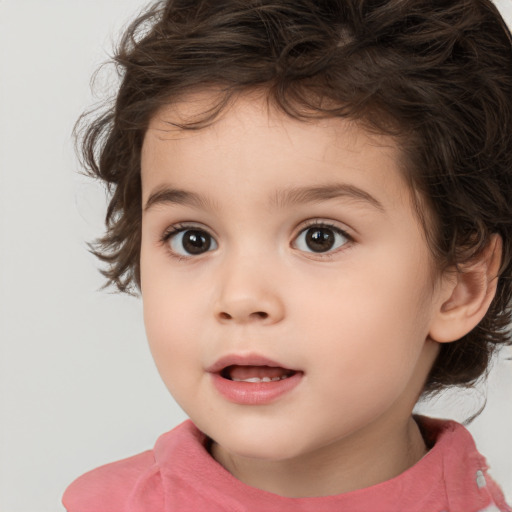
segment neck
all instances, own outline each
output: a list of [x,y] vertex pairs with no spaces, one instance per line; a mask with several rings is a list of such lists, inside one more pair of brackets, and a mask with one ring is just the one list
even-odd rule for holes
[[427,450],[419,429],[413,418],[409,417],[402,425],[390,424],[386,426],[380,422],[354,434],[315,451],[290,460],[266,460],[245,458],[231,454],[213,442],[211,450],[213,457],[236,478],[253,487],[287,497],[310,497],[334,495],[348,492],[372,486],[397,476],[420,460],[425,454]]

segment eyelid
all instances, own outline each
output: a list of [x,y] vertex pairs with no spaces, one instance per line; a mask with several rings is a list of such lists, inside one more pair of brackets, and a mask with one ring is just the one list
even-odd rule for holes
[[323,227],[330,228],[336,231],[341,233],[350,240],[353,241],[354,237],[351,233],[353,230],[349,228],[346,224],[334,220],[318,217],[320,218],[314,218],[302,221],[294,231],[295,233],[293,238],[296,238],[300,233],[309,228],[314,227]]
[[203,231],[207,233],[216,240],[216,235],[212,233],[212,230],[200,223],[184,221],[185,222],[179,222],[171,225],[166,228],[160,238],[161,242],[165,242],[174,235],[187,230],[194,230]]

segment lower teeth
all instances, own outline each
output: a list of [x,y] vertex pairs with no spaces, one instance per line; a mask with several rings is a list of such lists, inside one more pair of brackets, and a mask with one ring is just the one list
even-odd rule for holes
[[260,378],[256,377],[245,379],[239,379],[235,378],[231,379],[232,381],[239,382],[259,383],[264,382],[271,382],[283,380],[289,377],[289,375],[284,375],[280,377],[272,377],[274,378],[266,377]]

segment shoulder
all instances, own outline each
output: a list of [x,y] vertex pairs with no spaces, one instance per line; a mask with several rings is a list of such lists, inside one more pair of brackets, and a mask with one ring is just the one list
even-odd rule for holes
[[69,512],[109,512],[126,510],[134,490],[140,485],[151,486],[154,494],[159,495],[159,470],[155,462],[153,451],[149,450],[134,456],[102,466],[82,475],[71,484],[66,490],[63,497],[64,508]]
[[470,432],[462,425],[453,421],[435,419],[423,417],[417,417],[427,444],[433,444],[433,448],[425,458],[440,467],[442,472],[444,490],[450,504],[450,510],[470,510],[511,512],[511,508],[507,504],[500,488],[488,473],[488,466],[486,460],[478,451]]
[[162,466],[165,472],[175,464],[179,465],[182,458],[186,458],[186,454],[182,454],[179,449],[193,443],[195,437],[201,436],[195,430],[191,422],[187,421],[161,436],[157,441],[153,449],[125,459],[102,466],[86,473],[75,480],[65,491],[62,501],[66,510],[70,512],[138,512],[142,510],[146,512],[160,511],[164,509],[164,484],[162,478]]

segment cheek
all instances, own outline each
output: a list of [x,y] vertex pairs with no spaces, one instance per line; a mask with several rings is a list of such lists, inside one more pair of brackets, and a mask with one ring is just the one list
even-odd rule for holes
[[[386,378],[408,380],[420,356],[429,331],[432,298],[429,282],[419,283],[416,276],[423,274],[419,265],[406,259],[387,266],[385,273],[382,267],[374,268],[362,258],[360,267],[355,265],[338,278],[330,280],[330,286],[316,289],[310,294],[297,294],[297,311],[307,311],[312,322],[303,324],[304,332],[309,333],[303,339],[303,350],[307,350],[312,358],[320,360],[319,368],[327,375],[366,387],[377,389]],[[314,337],[318,343],[308,347],[308,340]]]
[[198,341],[199,316],[197,296],[189,287],[180,282],[179,278],[170,278],[163,269],[160,273],[158,265],[153,266],[149,265],[142,272],[142,294],[145,328],[148,341],[155,363],[164,382],[172,393],[176,393],[175,386],[181,381],[186,382],[191,374],[188,370],[188,362],[200,360]]
[[[150,346],[160,347],[163,349],[182,350],[187,346],[187,342],[194,334],[194,330],[198,323],[193,320],[198,318],[190,304],[194,304],[193,297],[185,294],[178,294],[175,289],[165,289],[152,287],[151,293],[143,293],[142,297],[144,313],[144,321],[147,335]],[[187,304],[186,309],[183,304]]]
[[[179,397],[188,396],[187,389],[192,385],[197,385],[199,377],[197,372],[198,363],[201,359],[201,354],[196,343],[193,343],[193,325],[189,318],[175,313],[180,311],[178,303],[167,302],[165,307],[160,303],[153,307],[153,301],[150,300],[144,303],[144,319],[148,343],[153,358],[161,378],[170,393],[180,402]],[[168,314],[168,306],[174,313]]]
[[150,344],[168,336],[173,332],[177,332],[183,317],[187,315],[190,308],[196,301],[192,300],[192,291],[190,286],[186,286],[186,276],[171,272],[169,257],[162,248],[155,249],[148,240],[145,244],[143,239],[141,254],[141,289],[144,311],[144,319]]

